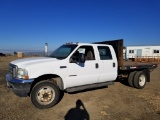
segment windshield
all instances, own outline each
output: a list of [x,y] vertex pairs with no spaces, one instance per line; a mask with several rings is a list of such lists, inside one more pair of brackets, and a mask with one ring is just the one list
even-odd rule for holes
[[61,46],[50,54],[49,57],[51,57],[59,59],[66,59],[64,58],[68,57],[68,55],[78,46],[76,45],[63,45]]

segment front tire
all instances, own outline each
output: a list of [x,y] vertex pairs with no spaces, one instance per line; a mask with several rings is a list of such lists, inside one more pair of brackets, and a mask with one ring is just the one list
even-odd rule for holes
[[44,81],[37,83],[33,88],[31,94],[31,100],[34,106],[40,109],[43,109],[50,108],[57,104],[59,100],[60,96],[60,90],[57,85],[56,85],[51,81]]
[[146,74],[142,71],[140,71],[136,73],[134,77],[134,86],[139,89],[141,89],[145,87],[147,80]]

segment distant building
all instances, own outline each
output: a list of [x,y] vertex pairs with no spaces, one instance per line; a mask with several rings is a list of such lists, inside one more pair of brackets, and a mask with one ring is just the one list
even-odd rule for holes
[[18,58],[22,58],[24,55],[24,53],[22,52],[18,52],[17,55]]
[[156,58],[160,57],[160,45],[155,45],[157,46],[130,46],[126,47],[126,49],[124,50],[125,54],[124,52],[126,59],[139,58]]

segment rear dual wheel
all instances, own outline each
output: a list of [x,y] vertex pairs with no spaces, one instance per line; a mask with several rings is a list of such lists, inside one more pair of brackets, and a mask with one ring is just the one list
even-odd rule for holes
[[134,87],[133,80],[134,82],[134,77],[137,71],[134,71],[130,73],[128,78],[128,82],[131,87]]
[[134,87],[140,89],[144,88],[146,84],[147,80],[146,74],[142,71],[134,71],[130,73],[128,78],[128,82],[131,87]]
[[135,74],[133,84],[134,82],[134,87],[139,88],[137,89],[141,89],[145,87],[147,80],[146,74],[142,71],[139,71]]

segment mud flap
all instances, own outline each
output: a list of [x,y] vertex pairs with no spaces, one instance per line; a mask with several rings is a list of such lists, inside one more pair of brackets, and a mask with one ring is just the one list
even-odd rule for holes
[[147,80],[147,82],[150,82],[150,69],[145,69],[142,71],[146,74]]

